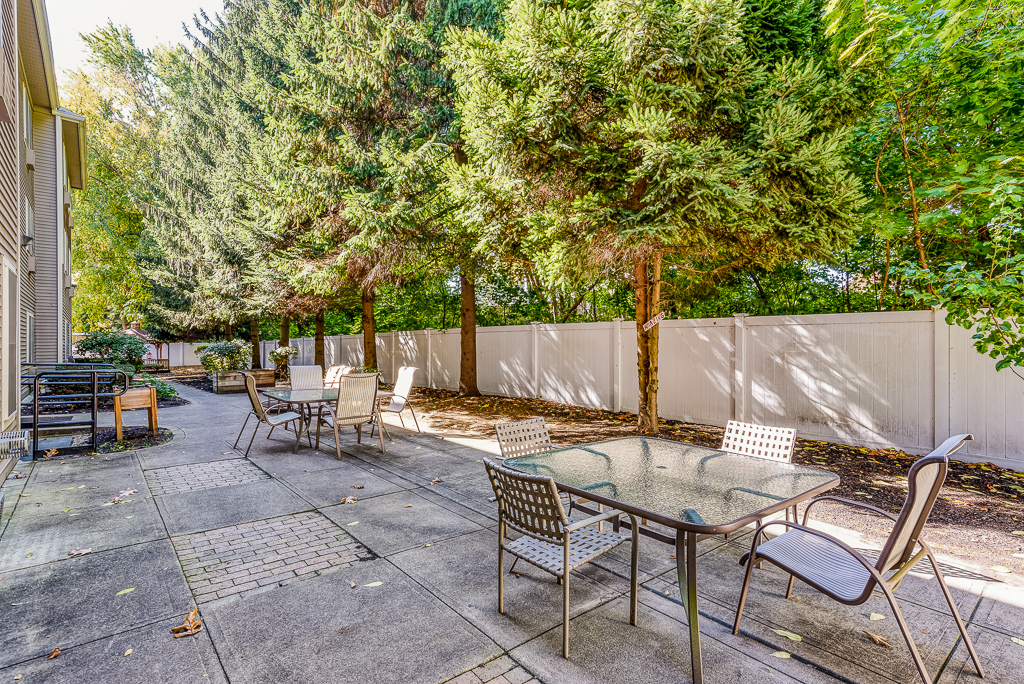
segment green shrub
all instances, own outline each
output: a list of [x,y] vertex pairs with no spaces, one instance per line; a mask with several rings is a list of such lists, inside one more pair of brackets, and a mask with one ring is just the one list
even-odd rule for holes
[[167,400],[177,398],[178,392],[173,385],[157,378],[146,373],[141,373],[135,377],[135,384],[142,384],[152,386],[156,388],[157,396],[158,400]]
[[269,360],[277,366],[287,365],[291,358],[292,357],[298,354],[298,349],[293,346],[287,346],[285,347],[278,347],[268,353]]
[[133,372],[142,365],[142,358],[147,350],[146,344],[138,337],[114,331],[91,331],[75,345],[75,350],[77,354],[97,356],[106,361],[116,364],[132,364]]
[[200,362],[207,371],[236,371],[248,368],[252,357],[252,348],[250,344],[239,340],[228,342],[221,342],[208,345],[198,350]]

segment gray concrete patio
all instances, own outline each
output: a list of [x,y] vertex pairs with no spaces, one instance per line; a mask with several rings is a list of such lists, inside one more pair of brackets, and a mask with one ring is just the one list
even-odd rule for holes
[[[333,442],[291,453],[292,433],[258,438],[248,459],[231,445],[249,407],[242,395],[213,395],[182,387],[190,406],[160,410],[161,426],[174,429],[174,442],[144,451],[21,465],[27,477],[2,483],[7,500],[0,535],[0,681],[41,682],[447,682],[689,682],[689,646],[670,547],[646,539],[642,542],[639,626],[628,625],[628,546],[575,573],[571,585],[571,660],[560,657],[560,589],[551,577],[522,563],[506,581],[506,615],[496,613],[496,508],[481,463],[486,445],[393,429],[386,456],[371,439],[357,446],[354,432],[343,432],[343,460],[335,460]],[[755,574],[740,636],[730,634],[742,576],[737,560],[749,546],[749,532],[736,538],[704,540],[698,561],[705,674],[707,682],[914,682],[920,680],[884,598],[850,609],[798,585],[792,601],[783,599],[786,576],[769,566]],[[991,682],[1022,682],[1024,648],[1010,639],[1024,636],[1024,593],[1018,580],[945,559],[947,577]],[[927,666],[941,683],[979,681],[933,577],[910,575],[897,594]],[[198,606],[205,629],[197,635],[175,640],[169,631]],[[887,638],[892,649],[871,643],[865,631]],[[800,643],[778,635],[774,629],[800,634]],[[858,549],[879,541],[852,538]],[[129,422],[144,425],[144,415],[134,412]],[[89,555],[68,557],[70,551],[90,548]]]

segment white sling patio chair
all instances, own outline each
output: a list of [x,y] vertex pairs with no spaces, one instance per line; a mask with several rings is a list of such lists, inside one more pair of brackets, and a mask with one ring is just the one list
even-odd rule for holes
[[[557,577],[563,587],[563,613],[562,617],[563,657],[569,658],[569,573],[623,543],[627,537],[588,528],[592,525],[624,515],[622,511],[612,510],[574,523],[568,519],[562,506],[554,479],[522,473],[497,464],[485,458],[483,462],[497,499],[499,512],[498,539],[499,580],[498,585],[498,612],[504,614],[504,552],[509,553]],[[627,512],[631,522],[631,571],[630,624],[637,625],[638,528],[636,518]],[[508,528],[523,535],[514,540],[508,539]]]
[[420,432],[415,412],[412,406],[408,401],[408,397],[411,391],[414,376],[418,369],[415,367],[404,366],[399,369],[397,379],[394,388],[394,393],[389,404],[385,406],[380,407],[380,412],[392,412],[398,414],[402,427],[404,427],[404,421],[401,414],[407,408],[411,411],[416,427],[417,432]]
[[[737,634],[754,566],[763,561],[772,563],[791,574],[785,597],[790,598],[796,578],[838,602],[848,605],[861,605],[874,595],[875,587],[881,589],[895,616],[922,679],[927,684],[931,681],[893,593],[914,565],[927,556],[957,626],[980,677],[984,678],[984,671],[931,548],[919,537],[946,477],[950,455],[974,437],[968,433],[949,438],[929,455],[915,462],[908,475],[909,493],[898,518],[862,503],[826,496],[813,499],[804,513],[803,524],[775,521],[759,525],[755,532],[751,550],[740,559],[747,567],[733,630]],[[893,521],[893,528],[877,559],[873,562],[841,541],[823,532],[806,527],[812,506],[822,501],[831,501],[868,510]],[[779,536],[761,542],[768,527],[783,525],[787,530]]]
[[[376,407],[377,373],[345,374],[340,381],[337,401],[333,407],[321,406],[318,418],[316,448],[319,449],[321,424],[326,424],[333,427],[337,452],[336,456],[340,461],[341,457],[339,434],[339,426],[354,425],[357,432],[357,443],[361,443],[362,424],[373,422],[375,416],[379,419]],[[386,453],[383,432],[378,432],[382,452]]]
[[252,437],[245,453],[247,457],[261,423],[266,424],[272,428],[266,437],[269,438],[274,428],[278,426],[284,426],[301,418],[300,414],[292,412],[279,413],[275,415],[269,414],[266,407],[262,404],[256,389],[256,381],[254,376],[248,373],[244,373],[246,390],[251,403],[251,410],[247,416],[233,446],[235,449],[250,418],[256,416],[257,422]]
[[320,389],[324,387],[324,378],[323,369],[318,365],[311,365],[307,366],[289,366],[289,373],[291,386],[291,390]]

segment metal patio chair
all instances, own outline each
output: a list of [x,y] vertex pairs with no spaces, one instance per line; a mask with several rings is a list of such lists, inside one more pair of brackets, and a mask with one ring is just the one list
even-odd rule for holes
[[552,450],[556,448],[552,443],[543,416],[514,422],[498,423],[494,425],[502,460],[519,456],[531,455]]
[[398,414],[403,428],[404,426],[404,421],[401,414],[407,408],[411,411],[416,427],[417,432],[420,432],[417,419],[413,407],[408,401],[408,397],[411,391],[415,373],[419,370],[415,367],[404,366],[399,369],[397,379],[394,388],[394,392],[388,405],[379,407],[381,412],[392,412]]
[[[495,463],[485,457],[483,461],[498,502],[499,571],[498,590],[498,612],[504,614],[504,552],[509,553],[555,576],[563,587],[563,613],[562,618],[563,656],[569,658],[569,573],[625,542],[627,537],[588,528],[606,520],[616,520],[624,513],[614,509],[574,523],[567,518],[553,479],[519,472]],[[631,575],[630,624],[637,625],[638,528],[636,517],[627,513],[631,523]],[[508,538],[508,528],[523,535],[514,540]]]
[[235,449],[250,418],[256,416],[257,422],[252,437],[245,453],[247,457],[261,423],[265,423],[272,428],[267,436],[268,440],[275,427],[284,426],[296,420],[301,420],[302,416],[294,412],[287,412],[271,415],[261,401],[256,389],[256,381],[253,375],[244,372],[246,391],[251,403],[251,410],[247,416],[233,446]]
[[[865,504],[827,496],[812,500],[805,511],[803,525],[783,521],[775,521],[759,525],[755,532],[751,549],[739,562],[748,564],[732,633],[737,634],[754,566],[762,561],[771,562],[791,574],[785,597],[791,596],[795,579],[799,579],[832,599],[847,605],[861,605],[873,596],[876,587],[880,588],[891,607],[923,681],[927,684],[931,681],[894,596],[894,591],[915,564],[927,556],[946,601],[980,677],[984,678],[984,672],[931,548],[919,537],[946,477],[950,455],[974,437],[968,433],[951,437],[931,453],[915,462],[908,475],[909,493],[898,518]],[[872,561],[839,540],[823,532],[806,527],[812,506],[822,501],[831,501],[868,510],[894,521],[893,528],[877,559]],[[787,529],[783,534],[761,543],[766,528],[783,524]]]
[[[372,422],[375,417],[379,420],[376,404],[377,381],[378,375],[373,373],[343,375],[340,379],[337,402],[332,406],[321,406],[318,413],[316,446],[319,450],[321,426],[325,424],[333,427],[337,453],[337,459],[341,459],[339,432],[339,426],[355,426],[357,433],[357,443],[361,443],[361,432],[363,424]],[[383,433],[378,431],[382,452],[386,453]]]

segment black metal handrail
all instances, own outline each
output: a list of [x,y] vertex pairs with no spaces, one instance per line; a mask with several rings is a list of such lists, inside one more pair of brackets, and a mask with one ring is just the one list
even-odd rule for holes
[[[108,364],[103,364],[101,368],[82,369],[81,366],[97,366],[101,364],[22,364],[33,366],[56,366],[60,367],[78,365],[80,368],[68,369],[63,368],[38,372],[30,376],[23,376],[22,385],[30,385],[32,389],[30,400],[32,407],[32,449],[33,457],[39,449],[39,427],[48,428],[80,426],[89,426],[92,439],[92,449],[97,448],[98,405],[99,399],[123,395],[130,386],[130,378],[127,373]],[[91,406],[89,421],[51,421],[40,425],[40,404],[87,404]],[[85,385],[91,388],[91,392],[66,394],[44,394],[42,390],[47,387],[62,385]],[[118,375],[123,379],[123,385],[118,389]],[[105,390],[108,386],[111,391],[100,392],[101,384]],[[29,401],[21,402],[27,405]]]

